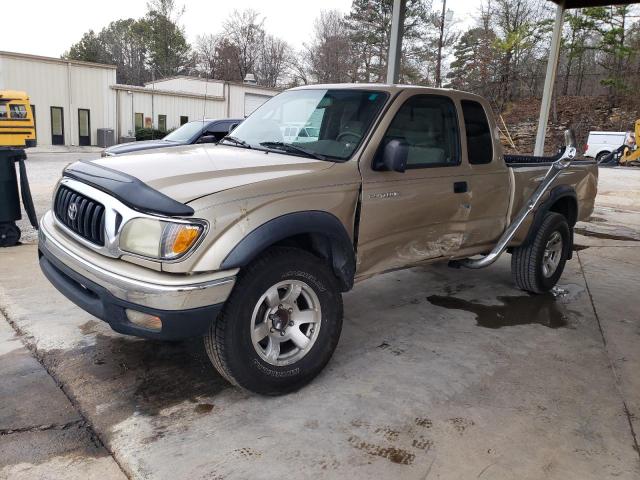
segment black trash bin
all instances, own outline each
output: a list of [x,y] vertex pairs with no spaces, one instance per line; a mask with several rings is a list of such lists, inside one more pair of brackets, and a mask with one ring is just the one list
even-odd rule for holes
[[[23,203],[31,224],[37,229],[37,220],[26,173],[25,161],[26,155],[24,149],[6,148],[0,147],[0,247],[7,247],[15,245],[19,242],[21,233],[15,222],[22,218],[19,191],[21,194]],[[20,190],[18,186],[18,177],[16,171],[16,162],[20,171]]]

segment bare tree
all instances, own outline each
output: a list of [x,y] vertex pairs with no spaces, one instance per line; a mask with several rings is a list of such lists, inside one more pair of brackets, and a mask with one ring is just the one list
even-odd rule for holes
[[255,64],[255,71],[257,82],[261,85],[269,87],[276,87],[282,79],[290,61],[291,54],[289,45],[285,41],[268,34],[263,37],[263,42],[260,48],[258,57]]
[[311,44],[305,46],[301,55],[306,57],[307,69],[316,82],[323,83],[336,83],[353,81],[355,77],[355,70],[356,65],[349,37],[349,33],[342,14],[336,10],[321,11],[320,15],[314,22],[314,35]]
[[260,14],[254,10],[245,10],[241,11],[235,10],[225,22],[223,27],[225,36],[230,44],[234,46],[235,50],[234,54],[236,67],[240,78],[244,79],[248,73],[254,73],[255,69],[265,37],[264,22],[264,18],[260,18]]
[[236,66],[236,58],[235,47],[222,35],[207,34],[198,37],[196,43],[196,71],[200,75],[213,79],[232,81],[241,81],[242,79]]

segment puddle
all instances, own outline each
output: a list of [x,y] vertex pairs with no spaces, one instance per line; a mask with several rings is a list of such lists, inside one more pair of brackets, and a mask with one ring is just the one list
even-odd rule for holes
[[539,324],[554,329],[568,326],[568,313],[563,304],[557,301],[557,296],[565,296],[568,292],[559,288],[551,292],[539,295],[507,296],[498,296],[497,299],[503,304],[490,306],[450,296],[433,295],[426,298],[432,304],[443,308],[467,311],[475,314],[478,326],[494,329],[511,326],[534,324]]
[[583,228],[574,228],[574,232],[583,236],[592,237],[600,239],[612,240],[623,241],[640,241],[640,238],[635,237],[635,236],[616,234],[602,232],[598,232],[590,230]]

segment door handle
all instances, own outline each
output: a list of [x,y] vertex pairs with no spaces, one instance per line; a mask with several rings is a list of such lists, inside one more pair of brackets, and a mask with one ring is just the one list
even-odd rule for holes
[[466,181],[461,181],[459,182],[454,182],[453,186],[454,192],[455,193],[466,193],[468,190],[468,185]]

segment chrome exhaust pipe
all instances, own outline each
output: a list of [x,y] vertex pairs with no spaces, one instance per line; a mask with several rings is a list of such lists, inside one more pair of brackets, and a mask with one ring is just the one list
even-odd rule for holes
[[545,176],[537,188],[502,235],[495,246],[490,253],[483,257],[475,259],[470,258],[454,261],[455,264],[474,269],[484,268],[494,263],[502,254],[506,250],[507,246],[519,228],[531,212],[535,209],[539,202],[550,186],[563,170],[569,167],[576,154],[575,141],[572,130],[565,130],[565,149],[561,156],[550,167]]

